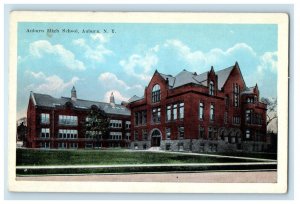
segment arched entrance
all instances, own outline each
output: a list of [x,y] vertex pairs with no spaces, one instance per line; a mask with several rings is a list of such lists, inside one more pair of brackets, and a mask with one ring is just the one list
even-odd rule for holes
[[154,129],[152,132],[151,137],[151,146],[154,147],[158,147],[160,146],[161,138],[161,133],[158,129]]

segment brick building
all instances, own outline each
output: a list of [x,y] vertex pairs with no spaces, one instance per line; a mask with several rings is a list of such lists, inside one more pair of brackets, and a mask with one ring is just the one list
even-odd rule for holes
[[[124,106],[115,104],[113,93],[110,98],[110,103],[107,103],[77,99],[77,95],[74,86],[71,92],[71,97],[66,97],[56,98],[49,95],[30,92],[27,114],[27,136],[26,147],[31,148],[59,148],[64,149],[75,148],[88,148],[111,147],[128,147],[130,142],[130,111]],[[107,135],[102,135],[96,138],[87,133],[84,127],[85,123],[92,108],[100,109],[105,112],[105,115],[110,121]]]
[[209,72],[200,74],[189,72],[184,70],[175,76],[167,75],[155,71],[154,75],[145,89],[143,97],[133,96],[128,102],[128,107],[131,111],[131,148],[136,149],[146,149],[153,147],[165,150],[180,151],[206,152],[243,150],[244,151],[264,151],[266,147],[266,104],[260,102],[259,90],[257,84],[253,87],[247,87],[244,80],[240,68],[237,62],[234,66],[215,72],[212,66]]

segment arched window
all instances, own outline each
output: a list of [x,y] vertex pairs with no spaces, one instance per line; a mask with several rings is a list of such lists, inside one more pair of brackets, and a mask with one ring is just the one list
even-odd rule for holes
[[214,82],[212,81],[210,81],[209,88],[209,95],[214,95]]
[[157,84],[153,87],[152,92],[152,101],[153,103],[161,101],[160,100],[160,86]]

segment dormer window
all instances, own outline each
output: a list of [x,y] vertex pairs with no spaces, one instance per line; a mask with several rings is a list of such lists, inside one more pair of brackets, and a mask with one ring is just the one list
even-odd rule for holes
[[209,88],[209,95],[214,95],[214,82],[212,81],[210,81]]
[[157,84],[153,87],[152,92],[152,102],[155,103],[160,101],[160,86]]

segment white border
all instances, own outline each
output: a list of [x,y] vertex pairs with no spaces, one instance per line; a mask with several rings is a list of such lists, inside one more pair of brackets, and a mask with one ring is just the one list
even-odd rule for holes
[[[228,14],[222,13],[169,13],[137,12],[133,13],[127,12],[98,13],[88,12],[57,12],[12,12],[10,17],[9,56],[9,122],[8,132],[10,136],[9,139],[8,179],[10,191],[35,192],[121,192],[178,193],[285,193],[287,190],[287,152],[288,102],[288,15],[281,13],[232,13]],[[114,22],[120,23],[125,22],[138,23],[225,23],[278,24],[278,77],[278,113],[279,117],[278,124],[278,183],[258,183],[254,184],[244,183],[166,183],[146,182],[59,182],[15,181],[16,131],[16,114],[17,48],[17,22],[101,22],[105,23]]]

